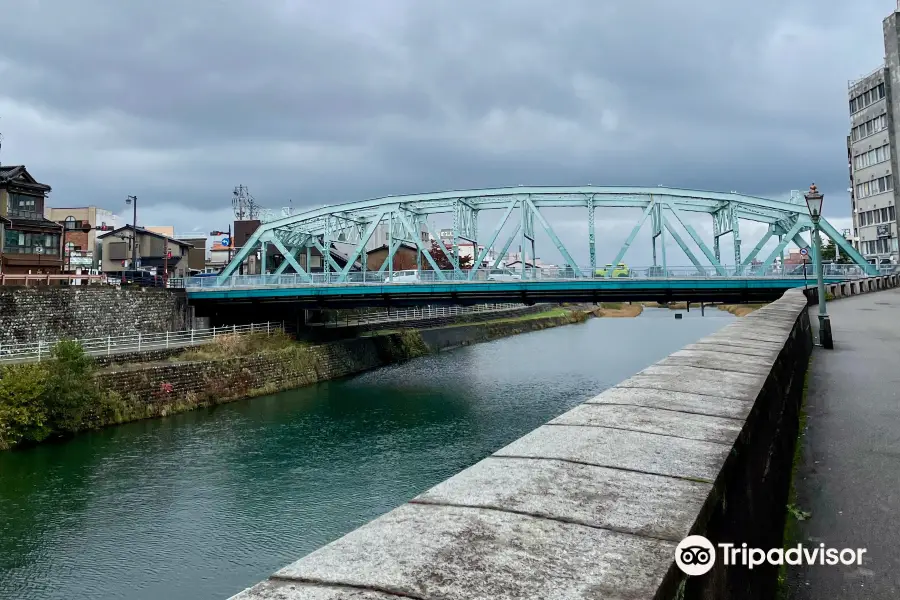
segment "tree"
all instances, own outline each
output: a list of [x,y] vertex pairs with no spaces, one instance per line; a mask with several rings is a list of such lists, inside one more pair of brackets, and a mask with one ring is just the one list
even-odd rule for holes
[[[432,240],[432,247],[428,252],[440,270],[453,270],[453,265],[441,248],[438,241]],[[473,261],[473,256],[460,256],[458,260],[460,269],[470,269]],[[448,254],[451,254],[451,248],[444,244]]]
[[849,257],[841,251],[833,241],[827,239],[823,241],[822,254],[823,262],[831,262],[841,264],[848,264],[852,262]]

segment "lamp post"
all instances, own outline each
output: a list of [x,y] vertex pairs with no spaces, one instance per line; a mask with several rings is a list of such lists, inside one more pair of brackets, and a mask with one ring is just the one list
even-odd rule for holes
[[126,199],[126,205],[133,205],[133,220],[132,249],[131,268],[132,270],[136,269],[137,253],[137,224],[136,220],[137,208],[137,197],[133,195],[129,195]]
[[826,308],[826,299],[824,283],[824,267],[821,254],[822,248],[819,227],[824,196],[818,190],[815,184],[811,184],[809,192],[804,195],[813,225],[812,235],[815,253],[814,259],[817,276],[818,298],[819,340],[821,346],[826,349],[833,349],[833,343],[830,320]]

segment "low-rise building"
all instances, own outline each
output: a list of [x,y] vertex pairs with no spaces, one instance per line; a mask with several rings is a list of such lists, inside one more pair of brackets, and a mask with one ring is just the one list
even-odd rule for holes
[[117,218],[111,211],[93,206],[85,207],[50,207],[45,210],[45,217],[63,226],[63,271],[72,272],[78,269],[98,269],[100,260],[100,247],[97,236],[98,232],[111,231],[117,228]]
[[98,236],[101,244],[101,256],[100,269],[106,275],[117,276],[126,270],[146,270],[162,275],[167,270],[169,277],[186,277],[190,274],[189,257],[192,245],[183,241],[156,233],[140,227],[135,229],[133,225],[127,225]]
[[[415,245],[409,243],[403,242],[399,246],[395,252],[392,261],[393,271],[409,270],[416,269],[417,265],[419,250]],[[373,249],[367,253],[366,267],[368,271],[376,271],[381,268],[387,258],[389,249],[386,244]],[[430,268],[424,256],[422,260],[423,267]]]
[[0,216],[6,220],[3,226],[3,236],[0,240],[0,272],[8,274],[59,274],[63,266],[62,241],[62,226],[44,217],[45,197],[51,190],[51,186],[38,182],[23,165],[12,166],[0,166]]
[[207,245],[207,236],[199,236],[195,233],[185,234],[173,236],[177,239],[191,245],[188,257],[188,267],[191,275],[200,273],[204,271],[206,267],[206,263],[207,253],[206,249]]

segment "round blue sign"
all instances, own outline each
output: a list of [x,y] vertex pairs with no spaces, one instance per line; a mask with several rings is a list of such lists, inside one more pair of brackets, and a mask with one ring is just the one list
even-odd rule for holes
[[226,247],[230,245],[230,238],[226,237],[221,240],[220,245]]
[[809,252],[807,248],[801,248],[800,250],[800,254],[805,256],[808,255],[808,251]]

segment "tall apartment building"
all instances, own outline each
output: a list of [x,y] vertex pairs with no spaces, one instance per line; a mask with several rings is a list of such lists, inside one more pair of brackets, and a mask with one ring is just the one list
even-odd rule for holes
[[869,262],[876,264],[898,264],[898,229],[897,200],[900,189],[898,150],[900,139],[900,0],[898,9],[882,21],[885,54],[884,65],[862,78],[849,82],[850,134],[847,141],[850,173],[850,189],[853,224],[853,243]]

